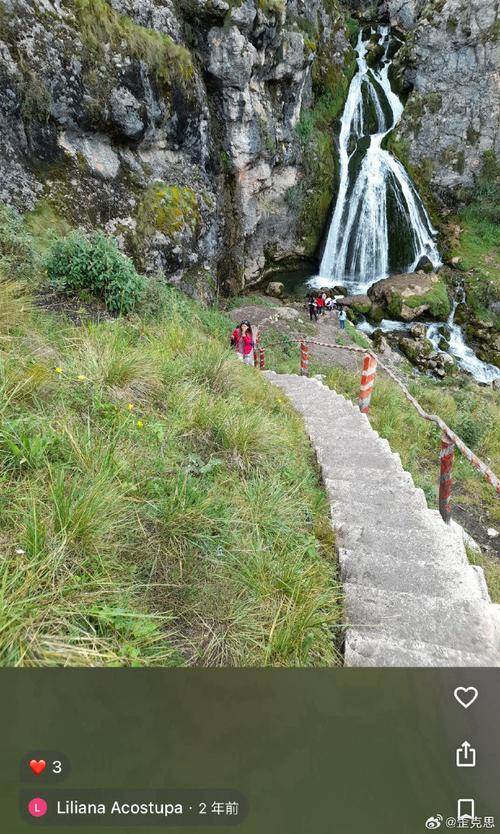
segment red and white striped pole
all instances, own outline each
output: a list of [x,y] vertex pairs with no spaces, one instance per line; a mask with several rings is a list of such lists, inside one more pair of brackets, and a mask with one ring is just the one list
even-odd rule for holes
[[377,361],[375,357],[370,354],[367,354],[364,359],[362,377],[358,403],[361,413],[368,413],[372,394],[374,381],[376,376],[377,366]]
[[265,368],[265,352],[263,348],[259,349],[260,369],[262,370],[266,369]]
[[439,507],[440,513],[444,521],[449,524],[451,520],[452,470],[453,466],[455,445],[445,432],[443,431],[440,455],[440,477],[439,500]]
[[302,340],[300,344],[301,356],[300,373],[305,376],[309,376],[309,349],[307,344]]

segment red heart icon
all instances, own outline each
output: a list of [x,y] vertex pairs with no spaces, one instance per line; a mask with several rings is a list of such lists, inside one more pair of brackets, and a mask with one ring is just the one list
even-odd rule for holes
[[46,760],[32,760],[28,763],[33,772],[38,776],[43,772],[46,767]]

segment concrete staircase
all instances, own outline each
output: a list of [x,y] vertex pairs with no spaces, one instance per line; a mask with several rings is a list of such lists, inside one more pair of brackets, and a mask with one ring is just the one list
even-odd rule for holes
[[387,441],[380,438],[356,406],[317,380],[293,375],[279,375],[270,371],[265,374],[271,383],[281,388],[302,415],[319,463],[331,505],[332,520],[338,534],[340,571],[345,594],[346,630],[345,661],[346,666],[388,666],[435,667],[500,666],[500,606],[491,603],[482,569],[471,565],[465,551],[462,528],[457,524],[445,525],[438,512],[428,508],[423,491],[416,488],[410,474],[403,469],[399,455],[392,452]]

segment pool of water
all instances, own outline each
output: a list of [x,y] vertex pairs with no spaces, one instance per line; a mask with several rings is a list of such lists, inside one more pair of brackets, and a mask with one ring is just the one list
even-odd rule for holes
[[310,264],[306,264],[299,269],[277,273],[265,283],[266,285],[270,281],[275,281],[283,283],[285,288],[285,296],[303,300],[307,295],[309,290],[308,281],[315,276],[314,267]]

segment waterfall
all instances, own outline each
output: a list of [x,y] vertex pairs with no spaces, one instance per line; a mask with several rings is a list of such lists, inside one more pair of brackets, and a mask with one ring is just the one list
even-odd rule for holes
[[[449,345],[447,352],[454,357],[459,367],[471,374],[477,381],[488,384],[500,376],[500,369],[494,365],[484,362],[478,358],[472,348],[467,345],[464,339],[462,328],[454,322],[457,305],[465,300],[465,291],[461,286],[457,291],[453,304],[452,310],[446,325],[449,335]],[[431,323],[427,330],[427,337],[437,351],[439,348],[439,344],[442,335],[448,335],[443,333],[444,325],[437,323]]]
[[322,286],[340,284],[352,292],[365,292],[375,281],[387,277],[390,273],[414,271],[420,259],[426,255],[436,267],[441,263],[435,240],[436,233],[413,183],[401,163],[383,148],[383,141],[399,122],[404,107],[391,87],[389,76],[391,61],[388,56],[391,39],[389,27],[380,27],[378,31],[385,52],[379,68],[371,69],[366,61],[367,43],[360,34],[357,45],[358,70],[351,83],[341,122],[339,141],[340,179],[338,195],[317,283]]

